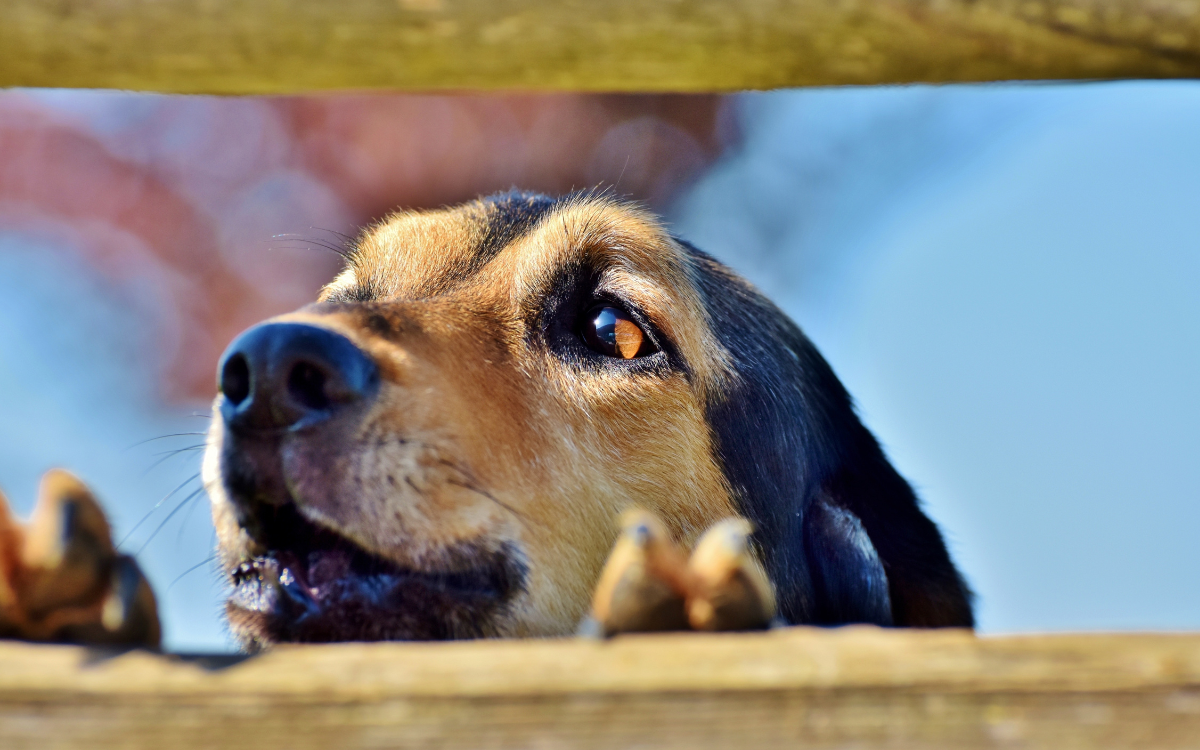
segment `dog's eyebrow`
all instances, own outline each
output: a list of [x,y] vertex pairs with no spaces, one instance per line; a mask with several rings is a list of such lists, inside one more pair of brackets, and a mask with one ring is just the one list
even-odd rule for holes
[[323,301],[367,302],[400,296],[417,299],[437,296],[480,274],[504,249],[535,229],[544,218],[551,215],[561,200],[537,194],[511,191],[486,197],[459,207],[430,212],[407,211],[396,214],[364,233],[348,256],[346,270],[325,289]]
[[475,246],[468,275],[476,272],[498,255],[505,247],[531,231],[560,204],[560,200],[541,195],[511,191],[507,193],[487,197],[481,200],[486,212]]

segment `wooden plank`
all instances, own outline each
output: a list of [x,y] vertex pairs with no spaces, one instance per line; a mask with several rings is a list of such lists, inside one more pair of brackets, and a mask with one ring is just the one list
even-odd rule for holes
[[257,94],[349,89],[497,89],[615,91],[710,91],[816,85],[1044,79],[1167,78],[1200,76],[1200,0],[603,0],[79,0],[5,0],[0,5],[0,86],[98,87],[192,93]]
[[70,647],[0,643],[0,748],[434,748],[797,747],[889,747],[1195,748],[1200,745],[1200,635],[1090,635],[978,638],[966,632],[889,631],[860,627],[827,631],[797,627],[763,634],[628,636],[605,642],[583,640],[489,641],[429,644],[350,644],[288,647],[225,666],[135,652],[114,657]]

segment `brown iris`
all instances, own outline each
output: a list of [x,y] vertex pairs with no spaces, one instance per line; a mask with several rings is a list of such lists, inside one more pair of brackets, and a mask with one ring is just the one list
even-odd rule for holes
[[598,306],[589,311],[585,317],[581,330],[581,335],[589,347],[598,352],[607,356],[625,359],[630,359],[654,352],[653,345],[638,324],[623,310],[610,306]]

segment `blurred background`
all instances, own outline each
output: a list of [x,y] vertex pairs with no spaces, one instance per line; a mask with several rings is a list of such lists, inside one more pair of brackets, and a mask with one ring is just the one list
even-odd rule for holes
[[66,465],[92,484],[107,506],[124,551],[138,554],[159,595],[169,649],[232,649],[220,621],[222,584],[210,560],[215,539],[196,477],[219,353],[239,329],[305,303],[337,271],[339,258],[328,249],[396,207],[432,207],[515,186],[554,193],[605,184],[665,214],[673,230],[740,270],[792,315],[832,363],[897,466],[916,486],[976,592],[982,631],[1200,628],[1200,394],[1200,83],[827,89],[713,96],[346,96],[227,99],[71,91],[0,91],[0,484],[19,513],[29,513],[42,470]]

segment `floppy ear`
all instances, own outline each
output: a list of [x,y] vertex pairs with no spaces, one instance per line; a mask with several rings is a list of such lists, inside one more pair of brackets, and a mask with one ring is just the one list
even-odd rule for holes
[[833,504],[824,497],[819,497],[808,507],[805,522],[805,545],[809,563],[812,568],[818,606],[818,622],[831,624],[857,622],[888,626],[894,624],[887,577],[875,548],[859,518],[849,511]]
[[730,354],[734,371],[727,387],[705,405],[717,455],[741,512],[753,522],[765,569],[775,584],[780,615],[790,623],[837,624],[851,622],[927,626],[972,626],[970,595],[948,555],[939,531],[920,510],[913,490],[888,462],[876,440],[857,418],[847,392],[813,345],[785,314],[729,269],[686,243],[679,243],[691,253],[693,282],[706,303],[715,336]]

